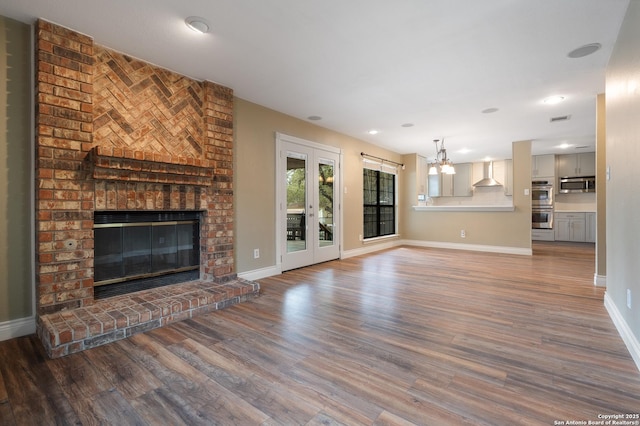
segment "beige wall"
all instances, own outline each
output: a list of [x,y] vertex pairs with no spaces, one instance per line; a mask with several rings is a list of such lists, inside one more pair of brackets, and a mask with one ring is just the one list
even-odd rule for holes
[[31,196],[31,141],[30,132],[31,114],[30,107],[31,91],[30,26],[6,18],[0,17],[0,83],[3,87],[0,91],[0,323],[31,316],[33,304],[31,270],[32,237],[31,228],[32,209]]
[[599,277],[606,277],[606,203],[607,194],[606,175],[606,98],[604,94],[597,95],[596,124],[596,183],[597,187],[596,198],[596,216],[597,220],[596,241],[596,257],[595,274]]
[[[606,76],[606,160],[611,173],[606,190],[606,230],[607,252],[606,258],[607,286],[607,296],[613,303],[634,335],[636,340],[640,340],[640,245],[640,194],[638,187],[640,152],[640,1],[631,1],[608,65]],[[632,300],[632,308],[627,307],[627,289],[631,290]]]
[[[404,238],[421,241],[496,246],[523,249],[531,249],[531,205],[530,196],[524,196],[524,189],[530,187],[531,175],[531,141],[513,143],[513,162],[514,176],[513,201],[516,208],[514,212],[438,212],[416,211],[407,207],[415,204],[416,184],[409,185],[405,190],[407,195],[403,203],[404,207],[401,223],[401,232]],[[412,160],[406,162],[412,164],[411,175],[415,183],[416,165],[415,155]],[[466,238],[460,238],[460,232],[463,228],[466,233]]]
[[[353,250],[364,246],[358,237],[363,233],[362,214],[362,159],[360,153],[363,152],[398,162],[403,161],[401,156],[359,140],[315,125],[238,98],[236,98],[234,116],[235,147],[234,158],[234,197],[236,216],[236,269],[238,273],[273,267],[276,263],[276,257],[275,158],[275,136],[277,132],[318,143],[342,149],[343,159],[342,170],[343,176],[342,185],[348,189],[343,195],[343,251]],[[400,189],[404,184],[404,172],[400,171],[398,181]],[[253,259],[253,251],[258,248],[261,254],[260,259]]]
[[[399,200],[399,237],[403,239],[459,243],[531,249],[530,210],[530,196],[524,196],[524,188],[530,188],[530,141],[514,143],[514,192],[515,212],[434,213],[416,212],[410,207],[416,204],[416,154],[402,156],[361,141],[246,101],[236,98],[235,107],[234,199],[236,208],[236,271],[240,273],[275,267],[276,263],[275,152],[275,133],[278,132],[342,149],[343,155],[343,185],[347,190],[343,195],[343,251],[363,249],[365,245],[358,239],[362,232],[362,160],[359,153],[363,152],[406,164],[406,169],[398,172]],[[467,238],[461,241],[458,234],[462,226],[467,232]],[[253,251],[258,248],[261,254],[260,259],[253,259]],[[367,243],[365,249],[371,249],[375,243]]]

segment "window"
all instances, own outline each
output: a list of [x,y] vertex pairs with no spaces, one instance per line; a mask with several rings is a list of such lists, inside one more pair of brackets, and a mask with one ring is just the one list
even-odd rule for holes
[[366,169],[363,170],[363,192],[364,228],[363,235],[365,239],[395,234],[396,225],[395,220],[396,212],[395,175],[376,170]]

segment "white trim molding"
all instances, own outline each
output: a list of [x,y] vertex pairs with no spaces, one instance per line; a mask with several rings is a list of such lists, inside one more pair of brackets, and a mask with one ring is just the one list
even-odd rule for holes
[[246,280],[253,281],[264,278],[281,274],[282,272],[281,268],[276,266],[270,266],[272,267],[267,267],[241,273],[238,273],[238,277]]
[[594,274],[594,286],[601,287],[606,287],[606,275],[602,275]]
[[[371,240],[368,245],[367,242],[363,242],[363,246],[359,248],[342,251],[340,259],[345,259],[405,245],[409,246],[464,250],[490,252],[506,254],[527,255],[532,256],[532,249],[526,248],[469,244],[401,239],[394,235],[392,239],[382,242],[386,237],[378,238],[375,244]],[[239,278],[250,280],[256,280],[282,274],[281,262],[276,265],[255,270],[238,273]]]
[[35,317],[31,316],[32,317],[23,318],[0,323],[0,341],[2,341],[17,337],[19,337],[36,333],[36,322]]
[[465,250],[507,254],[526,255],[530,257],[533,253],[531,248],[524,248],[501,246],[466,244],[446,242],[398,239],[384,243],[366,246],[359,248],[346,251],[343,252],[342,258],[347,258],[372,253],[377,251],[405,245],[409,246],[435,248]]
[[445,242],[414,240],[403,240],[402,244],[411,246],[435,248],[451,249],[475,251],[500,253],[505,254],[514,254],[531,256],[533,253],[531,248],[525,248],[502,246],[482,245]]
[[615,304],[607,292],[605,292],[604,300],[604,304],[619,334],[623,340],[628,350],[638,369],[640,370],[640,343],[633,333]]
[[402,240],[391,240],[386,242],[377,244],[370,244],[359,248],[343,251],[342,258],[344,259],[367,254],[395,247],[402,245]]

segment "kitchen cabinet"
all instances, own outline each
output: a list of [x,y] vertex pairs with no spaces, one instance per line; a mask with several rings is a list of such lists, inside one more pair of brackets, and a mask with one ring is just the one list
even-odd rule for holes
[[596,172],[595,156],[595,152],[587,152],[585,153],[557,155],[557,163],[558,177],[595,176]]
[[463,163],[455,166],[456,173],[453,179],[453,196],[473,196],[473,184],[472,180],[473,176],[473,169],[471,163]]
[[442,178],[440,173],[435,175],[427,175],[427,188],[428,192],[427,193],[429,197],[434,198],[442,196]]
[[426,194],[427,192],[428,163],[426,158],[418,155],[416,157],[416,184],[417,184],[416,188],[418,194]]
[[430,197],[453,196],[467,197],[473,195],[472,176],[472,163],[462,163],[454,165],[456,173],[453,175],[442,174],[432,175],[428,175],[428,194]]
[[555,177],[556,164],[555,155],[551,154],[546,155],[542,155],[532,156],[532,178],[549,177]]
[[583,212],[574,213],[564,212],[556,212],[554,221],[555,239],[557,241],[561,241],[586,242],[586,214]]
[[555,239],[554,231],[549,229],[532,229],[532,240],[543,241],[554,241]]
[[[442,197],[453,196],[454,194],[453,192],[454,188],[454,175],[441,174],[442,192]],[[456,173],[458,173],[459,166],[455,164]]]
[[585,214],[586,218],[586,236],[585,240],[587,242],[596,243],[597,223],[597,217],[595,212],[588,212]]
[[494,176],[497,180],[503,184],[504,194],[508,196],[513,196],[513,168],[511,159],[506,159],[508,160],[494,162]]

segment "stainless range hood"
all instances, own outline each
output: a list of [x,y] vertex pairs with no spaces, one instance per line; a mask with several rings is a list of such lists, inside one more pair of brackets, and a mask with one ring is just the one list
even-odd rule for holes
[[486,162],[483,164],[484,178],[477,182],[472,185],[475,187],[498,187],[503,185],[493,178],[493,161],[489,162]]

